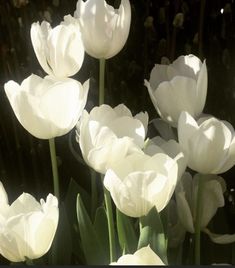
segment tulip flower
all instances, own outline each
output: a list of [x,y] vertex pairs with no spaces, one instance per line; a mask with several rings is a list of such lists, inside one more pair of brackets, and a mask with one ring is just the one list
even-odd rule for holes
[[171,139],[171,140],[166,141],[159,136],[157,136],[147,141],[146,147],[144,148],[144,152],[149,155],[152,156],[157,153],[164,153],[175,160],[177,162],[178,166],[178,179],[180,179],[184,172],[186,168],[187,164],[187,160],[184,154],[181,149],[180,145],[176,141]]
[[231,168],[235,163],[235,135],[233,127],[229,123],[225,121],[221,121],[211,116],[202,118],[196,122],[190,114],[183,111],[179,119],[178,128],[178,132],[179,142],[183,151],[188,159],[188,166],[192,169],[200,173],[205,174],[219,174],[225,172]]
[[31,24],[31,39],[34,50],[37,58],[41,66],[46,73],[50,75],[54,76],[58,78],[63,78],[71,76],[77,73],[81,67],[83,62],[84,56],[84,49],[82,41],[80,32],[77,27],[74,27],[74,25],[61,24],[52,29],[49,23],[45,21],[43,21],[40,26],[39,22]]
[[160,258],[150,247],[151,246],[146,246],[148,247],[144,247],[138,250],[133,254],[129,254],[121,256],[118,260],[119,261],[115,262],[111,263],[111,265],[165,265]]
[[31,259],[35,259],[40,257],[47,253],[51,246],[57,228],[59,215],[57,198],[50,193],[47,197],[46,202],[42,199],[38,203],[33,196],[27,193],[22,194],[9,206],[7,194],[1,182],[0,183],[0,254],[12,262],[21,262],[26,260],[26,258]]
[[88,0],[85,2],[82,0],[78,0],[74,17],[78,20],[80,27],[83,42],[86,52],[91,56],[99,59],[103,58],[106,59],[110,58],[114,56],[122,49],[125,44],[129,34],[130,25],[131,17],[131,9],[130,5],[129,0],[122,0],[119,9],[115,9],[111,6],[107,4],[105,0]]
[[133,117],[129,109],[122,103],[114,108],[104,104],[98,107],[94,107],[89,114],[87,111],[84,111],[77,126],[77,141],[79,142],[82,154],[84,159],[87,164],[97,171],[104,174],[109,166],[120,159],[134,151],[137,151],[143,148],[147,131],[148,119],[148,113],[140,113]]
[[89,85],[89,81],[86,81],[83,86],[76,80],[69,78],[58,80],[53,77],[47,76],[44,79],[36,75],[32,74],[21,83],[21,85],[13,81],[9,81],[4,85],[5,91],[16,117],[25,129],[34,136],[41,139],[49,139],[66,134],[75,126],[80,117],[86,103]]
[[195,55],[179,56],[171,65],[155,65],[151,72],[149,82],[145,80],[145,85],[148,89],[149,94],[154,106],[161,118],[165,120],[173,126],[176,127],[181,111],[187,111],[194,117],[198,117],[202,112],[205,104],[207,92],[207,70],[205,60],[203,63]]
[[[189,232],[194,233],[195,229],[194,224],[196,216],[196,211],[195,209],[197,202],[198,180],[199,174],[196,174],[193,179],[191,175],[187,171],[182,177],[176,187],[175,192],[177,208],[178,215],[181,222],[185,229]],[[207,227],[210,221],[216,213],[217,209],[224,206],[224,199],[223,194],[226,189],[226,184],[222,177],[215,175],[207,175],[203,177],[203,182],[202,205],[201,213],[200,218],[200,225],[202,230]]]
[[[200,228],[204,233],[208,234],[211,240],[215,243],[220,244],[224,244],[233,243],[235,240],[235,234],[217,234],[213,233],[209,230],[207,226],[216,213],[219,207],[223,207],[225,203],[223,194],[226,189],[226,184],[223,178],[219,176],[215,175],[204,175],[202,179],[203,179],[202,199],[201,203],[202,205],[200,217]],[[199,176],[203,175],[196,174],[193,179],[191,175],[187,171],[182,177],[180,181],[177,185],[175,190],[175,194],[177,207],[177,211],[179,219],[181,223],[186,230],[191,233],[195,233],[195,227],[194,225],[196,217],[196,211],[198,186]]]
[[155,206],[158,212],[162,211],[169,201],[174,191],[177,181],[178,167],[177,162],[165,154],[161,153],[156,154],[151,157],[143,153],[136,152],[120,160],[112,165],[107,171],[104,178],[104,185],[109,192],[117,208],[123,213],[132,217],[139,217],[147,215],[150,210]]

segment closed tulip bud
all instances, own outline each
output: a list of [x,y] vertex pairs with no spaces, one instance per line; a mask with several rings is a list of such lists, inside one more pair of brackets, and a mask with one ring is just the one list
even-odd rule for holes
[[165,154],[161,153],[156,154],[151,157],[143,153],[138,152],[130,155],[113,164],[107,171],[104,178],[104,185],[110,193],[113,200],[117,208],[123,213],[132,217],[139,217],[147,215],[150,210],[155,206],[158,212],[162,211],[168,203],[175,189],[177,181],[178,166],[176,161]]
[[40,257],[47,253],[51,246],[57,228],[59,215],[58,204],[57,198],[50,193],[47,197],[46,202],[42,199],[38,203],[32,195],[25,193],[22,194],[9,206],[7,194],[1,182],[0,183],[0,254],[12,262],[21,262],[27,259],[35,259]]
[[84,49],[79,28],[69,24],[63,24],[59,25],[52,29],[49,23],[45,21],[43,21],[40,26],[39,22],[32,24],[31,29],[31,39],[34,50],[37,58],[41,66],[46,73],[55,77],[60,78],[69,77],[77,73],[80,69],[83,63],[84,57]]
[[138,250],[133,254],[129,254],[121,256],[118,260],[119,261],[115,262],[111,263],[111,265],[165,265],[160,258],[150,247],[151,246],[146,246],[148,247],[144,247]]
[[205,61],[202,63],[199,58],[193,55],[189,55],[185,56],[181,56],[175,60],[171,65],[160,65],[156,64],[154,68],[152,69],[149,82],[145,80],[145,85],[148,89],[150,97],[159,115],[165,120],[176,128],[181,111],[187,111],[194,117],[199,116],[202,112],[205,105],[207,90],[207,70]]
[[134,151],[142,150],[141,149],[144,145],[144,141],[147,133],[148,117],[148,113],[140,113],[133,117],[129,109],[122,103],[114,108],[104,104],[98,107],[94,107],[89,114],[87,111],[84,111],[77,126],[77,139],[79,143],[83,157],[86,163],[98,172],[103,173],[104,174],[109,166],[120,159]]
[[19,84],[13,81],[8,82],[4,85],[5,91],[16,117],[25,129],[34,136],[41,139],[48,139],[67,134],[76,124],[83,110],[86,103],[89,86],[89,81],[86,81],[82,86],[80,82],[70,78],[66,78],[62,80],[58,80],[53,77],[47,76],[44,78],[32,74],[19,85]]
[[131,17],[131,9],[130,5],[129,0],[122,0],[119,9],[115,9],[111,6],[107,4],[105,0],[88,0],[85,2],[82,0],[78,0],[76,10],[74,13],[74,17],[78,20],[82,34],[82,38],[85,49],[86,52],[93,57],[98,58],[103,58],[107,59],[114,56],[122,49],[125,44],[129,34],[130,25]]
[[178,132],[179,142],[183,151],[188,159],[188,166],[192,169],[200,173],[205,174],[218,174],[223,173],[230,169],[235,163],[235,134],[232,125],[225,121],[221,121],[211,116],[202,118],[197,121],[187,112],[182,112],[179,119],[178,128]]

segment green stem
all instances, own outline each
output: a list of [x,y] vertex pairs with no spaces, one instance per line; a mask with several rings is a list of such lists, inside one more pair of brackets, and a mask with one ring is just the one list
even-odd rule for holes
[[98,196],[97,195],[97,183],[96,172],[92,169],[90,167],[91,181],[91,199],[92,197],[91,204],[91,215],[95,215],[95,213],[97,205]]
[[112,206],[111,199],[109,191],[104,187],[104,197],[106,210],[108,222],[109,243],[110,249],[110,262],[112,262],[116,261],[116,256],[115,239],[115,235],[114,224]]
[[54,192],[55,196],[58,198],[59,201],[59,180],[58,171],[56,155],[55,141],[53,137],[52,139],[49,139],[49,143],[50,153],[52,169],[53,177]]
[[106,59],[102,58],[100,59],[99,60],[99,105],[103,104],[105,100],[104,99],[105,91],[104,87],[105,69],[105,60]]
[[195,230],[195,263],[196,265],[200,265],[200,251],[201,233],[201,220],[202,204],[203,184],[203,178],[200,174],[198,181],[197,201],[196,211]]

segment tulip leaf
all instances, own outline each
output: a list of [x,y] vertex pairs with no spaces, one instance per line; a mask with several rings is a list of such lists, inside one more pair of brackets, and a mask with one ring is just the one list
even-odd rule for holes
[[98,207],[96,211],[94,226],[94,229],[96,233],[98,238],[104,249],[104,252],[108,253],[106,255],[105,263],[109,263],[109,244],[108,227],[107,216],[104,207]]
[[95,265],[106,264],[105,261],[106,257],[105,252],[93,225],[82,201],[81,196],[79,193],[77,196],[77,215],[78,223],[83,251],[88,265]]
[[123,251],[125,251],[125,254],[131,253],[132,254],[136,251],[138,242],[137,237],[130,218],[121,212],[117,209],[116,208],[117,227],[119,243],[122,250]]
[[64,202],[62,202],[59,209],[59,221],[56,233],[56,235],[54,239],[55,244],[53,243],[52,249],[54,249],[53,256],[53,261],[52,259],[53,264],[60,265],[71,263],[72,249],[72,239],[70,229],[70,223],[69,223]]
[[141,227],[139,240],[138,243],[138,249],[149,245],[162,260],[166,265],[167,263],[167,249],[164,231],[160,216],[155,207],[153,207],[147,215],[140,218]]
[[72,178],[71,178],[65,198],[65,205],[68,218],[70,224],[73,248],[73,253],[79,258],[79,262],[84,262],[84,256],[82,256],[81,252],[80,237],[78,231],[78,227],[76,210],[76,206],[77,194],[80,193],[82,200],[85,200],[86,209],[89,211],[90,198],[88,194],[83,188],[78,185],[76,181]]

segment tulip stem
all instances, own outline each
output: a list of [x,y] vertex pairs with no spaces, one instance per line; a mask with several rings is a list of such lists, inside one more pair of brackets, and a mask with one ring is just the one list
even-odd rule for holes
[[59,182],[58,169],[56,155],[56,151],[55,142],[54,138],[50,138],[52,139],[49,139],[49,143],[50,153],[52,169],[53,178],[54,192],[55,195],[58,199],[59,201]]
[[99,60],[99,105],[103,104],[105,100],[104,101],[105,90],[104,86],[105,82],[104,80],[105,76],[105,60],[106,59],[102,58],[100,59]]
[[201,175],[200,174],[198,181],[197,201],[196,211],[195,228],[195,263],[196,265],[200,265],[200,253],[201,235],[201,221],[202,203],[203,185],[203,179]]
[[110,250],[110,262],[112,262],[116,261],[116,256],[115,239],[115,233],[114,226],[113,213],[111,199],[109,191],[104,187],[104,198],[106,210],[107,217],[108,223],[109,242]]
[[97,185],[96,181],[97,183],[96,172],[92,169],[90,167],[91,181],[91,199],[92,197],[91,204],[91,215],[95,215],[97,204],[98,197],[97,194]]

